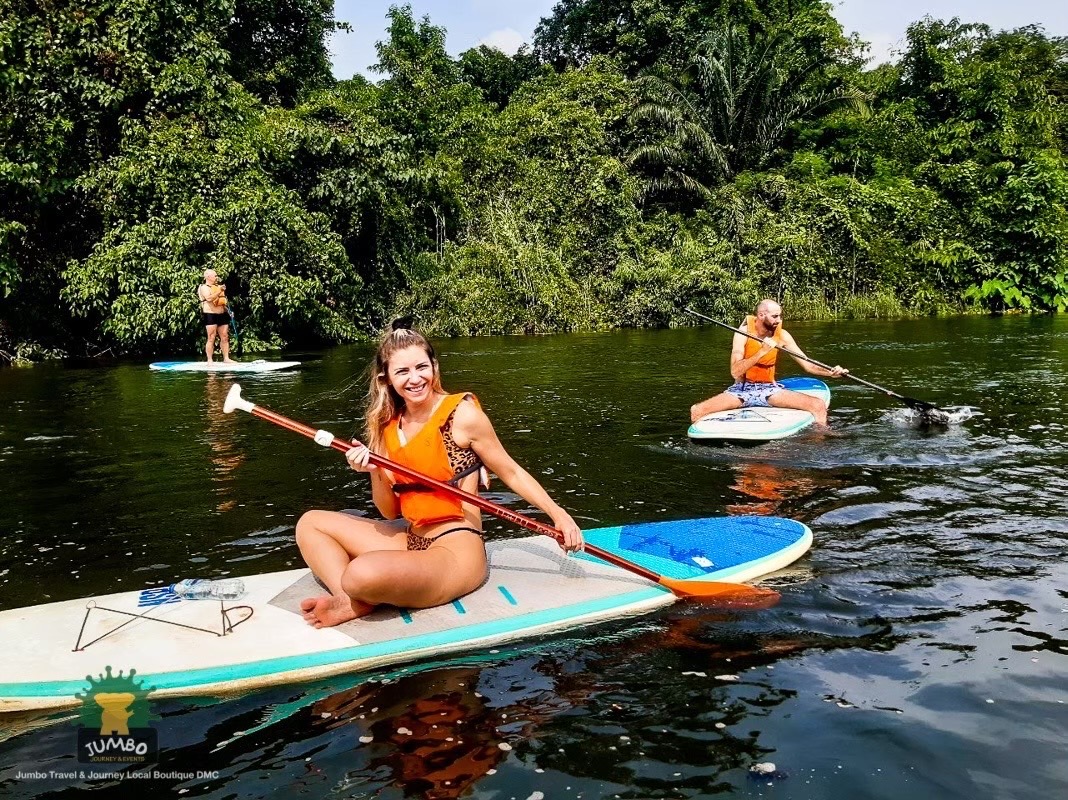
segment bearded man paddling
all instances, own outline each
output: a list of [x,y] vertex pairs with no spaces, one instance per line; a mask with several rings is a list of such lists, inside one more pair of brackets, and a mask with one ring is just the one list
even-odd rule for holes
[[[839,365],[827,370],[793,355],[804,356],[794,339],[782,326],[782,308],[775,300],[764,299],[757,306],[755,314],[747,316],[734,337],[730,361],[730,372],[736,382],[725,391],[690,407],[692,423],[711,413],[746,407],[773,407],[799,409],[811,413],[819,425],[827,426],[827,405],[818,398],[790,390],[775,382],[775,371],[779,348],[787,348],[796,362],[809,374],[822,377],[839,377],[849,372]],[[743,334],[759,337],[761,341],[755,341]]]

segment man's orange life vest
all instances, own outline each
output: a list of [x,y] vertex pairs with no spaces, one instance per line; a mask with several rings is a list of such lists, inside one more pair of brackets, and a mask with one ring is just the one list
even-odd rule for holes
[[[383,436],[383,443],[389,459],[439,481],[448,482],[455,477],[446,450],[442,428],[461,401],[468,396],[478,406],[478,399],[471,393],[458,393],[445,396],[420,432],[402,446],[399,434],[400,416],[396,416],[387,424]],[[448,520],[462,520],[464,516],[460,500],[441,491],[419,486],[413,481],[395,486],[399,501],[401,514],[414,528]]]
[[[775,367],[777,360],[778,348],[764,355],[754,366],[749,368],[745,374],[745,381],[751,383],[775,383]],[[763,347],[761,342],[746,338],[743,359],[750,359]],[[760,336],[756,329],[756,316],[748,315],[745,319],[748,333],[752,336]],[[781,324],[774,329],[772,337],[780,346],[783,342],[781,337],[782,328]]]
[[205,297],[200,294],[198,289],[198,299],[202,302],[216,306],[226,306],[228,301],[225,295],[225,288],[217,286],[210,286],[206,284],[202,284],[201,288],[207,287],[209,296]]

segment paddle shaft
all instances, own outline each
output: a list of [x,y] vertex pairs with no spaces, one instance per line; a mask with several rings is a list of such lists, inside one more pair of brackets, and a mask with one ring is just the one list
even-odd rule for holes
[[[480,509],[532,531],[552,537],[559,542],[563,540],[563,534],[556,528],[511,510],[478,495],[463,490],[449,483],[440,481],[372,452],[368,461],[378,467],[388,469],[396,474],[418,482],[430,488],[447,493]],[[263,419],[312,439],[321,445],[346,453],[358,444],[336,438],[327,431],[317,430],[282,415],[253,404],[249,412]],[[664,583],[663,576],[587,542],[584,547],[585,551],[607,562],[657,583]]]
[[[932,404],[906,397],[886,388],[870,382],[847,372],[842,376],[850,379],[910,404],[916,404],[924,407],[935,408]],[[730,325],[706,316],[689,308],[684,309],[693,315],[738,334],[762,343],[762,338],[748,333]],[[794,358],[806,361],[829,371],[834,370],[831,366],[789,349],[781,346],[778,349]]]
[[226,306],[230,319],[230,321],[234,331],[234,335],[237,341],[236,346],[239,355],[242,354],[241,340],[236,321],[236,318],[232,309],[228,302]]

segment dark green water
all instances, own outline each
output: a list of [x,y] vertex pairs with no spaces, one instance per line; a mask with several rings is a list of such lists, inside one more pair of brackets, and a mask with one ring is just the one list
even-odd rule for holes
[[[508,449],[586,526],[754,512],[793,517],[813,527],[812,553],[775,580],[783,600],[771,610],[736,614],[690,605],[438,664],[274,689],[220,702],[171,700],[155,703],[163,773],[217,772],[219,777],[113,781],[18,778],[19,773],[75,770],[76,720],[28,730],[9,724],[0,748],[0,795],[27,799],[93,789],[98,797],[146,796],[183,790],[187,797],[293,797],[657,798],[725,796],[792,798],[1024,798],[1061,796],[1068,781],[1068,453],[1068,317],[790,324],[798,343],[813,357],[846,366],[865,379],[941,405],[969,406],[979,413],[947,430],[914,428],[890,399],[849,381],[835,382],[831,436],[811,432],[756,448],[702,448],[685,440],[688,406],[725,386],[729,336],[715,329],[440,341],[445,388],[477,392]],[[144,363],[109,367],[0,369],[0,609],[174,582],[180,577],[259,573],[301,566],[292,538],[296,518],[309,507],[371,509],[367,484],[337,454],[241,413],[224,417],[219,410],[231,381],[218,375],[149,373]],[[352,433],[363,386],[357,383],[371,351],[354,347],[289,355],[305,361],[299,372],[244,377],[245,396],[259,404],[339,435]],[[756,780],[749,767],[774,761],[775,775]],[[497,501],[515,502],[495,484]],[[518,533],[490,520],[499,535]]]

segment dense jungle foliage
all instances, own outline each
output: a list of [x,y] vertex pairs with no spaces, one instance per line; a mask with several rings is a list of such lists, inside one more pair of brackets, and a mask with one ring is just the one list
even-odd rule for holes
[[687,304],[734,319],[764,294],[780,298],[789,317],[1068,309],[1068,42],[1036,27],[996,32],[982,25],[926,18],[911,25],[898,62],[866,69],[865,44],[845,34],[825,3],[814,0],[561,0],[514,58],[484,46],[450,58],[443,29],[405,7],[390,8],[378,50],[377,81],[333,79],[328,56],[329,37],[341,35],[330,0],[89,0],[79,3],[0,0],[0,355],[9,360],[65,355],[195,352],[203,338],[195,292],[205,268],[215,268],[229,289],[245,349],[333,343],[373,334],[394,314],[410,313],[434,335],[535,332],[674,324]]

